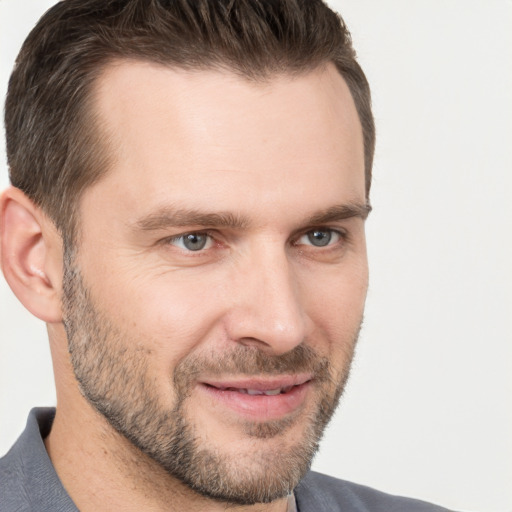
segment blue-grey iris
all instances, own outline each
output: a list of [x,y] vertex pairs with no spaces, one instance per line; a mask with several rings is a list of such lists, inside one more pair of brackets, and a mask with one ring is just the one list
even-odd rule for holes
[[308,239],[312,245],[319,247],[327,246],[330,242],[333,234],[329,231],[315,230],[307,233]]
[[204,234],[195,233],[191,233],[183,236],[183,243],[186,248],[192,251],[196,251],[200,250],[204,248],[208,240],[208,236]]

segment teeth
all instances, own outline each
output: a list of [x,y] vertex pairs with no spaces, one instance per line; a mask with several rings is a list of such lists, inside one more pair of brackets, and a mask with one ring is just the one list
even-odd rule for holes
[[217,388],[223,391],[236,391],[240,393],[247,394],[253,396],[264,395],[269,396],[273,396],[288,392],[295,386],[287,386],[282,388],[278,388],[269,390],[262,390],[241,388],[226,387],[228,388],[221,387]]
[[281,394],[286,388],[275,388],[277,389],[267,390],[262,391],[260,390],[255,390],[251,389],[243,390],[238,390],[245,393],[246,393],[250,395],[260,395],[273,396]]
[[264,391],[264,394],[268,396],[271,396],[281,394],[282,390],[282,388],[278,388],[273,390],[268,390]]
[[244,390],[247,394],[252,395],[261,395],[266,394],[262,391],[258,390],[246,389],[248,390]]

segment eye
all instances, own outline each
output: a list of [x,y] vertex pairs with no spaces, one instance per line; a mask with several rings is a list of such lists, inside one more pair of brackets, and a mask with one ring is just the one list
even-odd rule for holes
[[171,244],[181,249],[188,251],[194,251],[196,252],[201,250],[210,248],[213,244],[213,240],[211,236],[205,233],[197,232],[188,233],[171,238],[167,241]]
[[310,231],[309,231],[303,235],[298,239],[297,244],[304,245],[311,245],[317,247],[324,247],[335,244],[340,241],[343,237],[341,233],[337,231],[329,229],[315,229]]

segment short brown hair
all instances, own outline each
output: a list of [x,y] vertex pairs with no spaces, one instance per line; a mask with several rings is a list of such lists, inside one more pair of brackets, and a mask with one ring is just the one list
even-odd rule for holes
[[356,60],[349,33],[342,19],[319,0],[64,0],[52,7],[40,20],[23,44],[10,80],[5,109],[7,152],[11,183],[22,190],[50,216],[65,239],[74,240],[77,207],[81,193],[108,169],[108,146],[101,141],[90,102],[91,89],[105,65],[115,59],[138,59],[186,69],[225,68],[250,79],[261,80],[280,73],[301,73],[332,61],[347,83],[356,105],[363,131],[365,161],[366,195],[370,189],[375,137],[369,87],[364,74]]

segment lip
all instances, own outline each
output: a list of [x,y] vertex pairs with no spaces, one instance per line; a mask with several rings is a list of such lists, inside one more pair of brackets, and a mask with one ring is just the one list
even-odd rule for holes
[[[209,379],[199,383],[199,390],[217,405],[230,410],[239,416],[254,421],[267,421],[281,419],[293,413],[302,407],[312,383],[312,375],[301,374],[266,378],[257,377],[234,379],[211,380]],[[253,395],[239,390],[253,390],[261,393],[285,387],[285,392],[273,395],[257,394]]]
[[268,378],[256,377],[233,379],[224,379],[220,380],[212,379],[206,379],[201,383],[203,384],[220,389],[222,388],[255,389],[263,391],[301,385],[313,379],[311,374],[298,374],[296,375],[287,375]]

